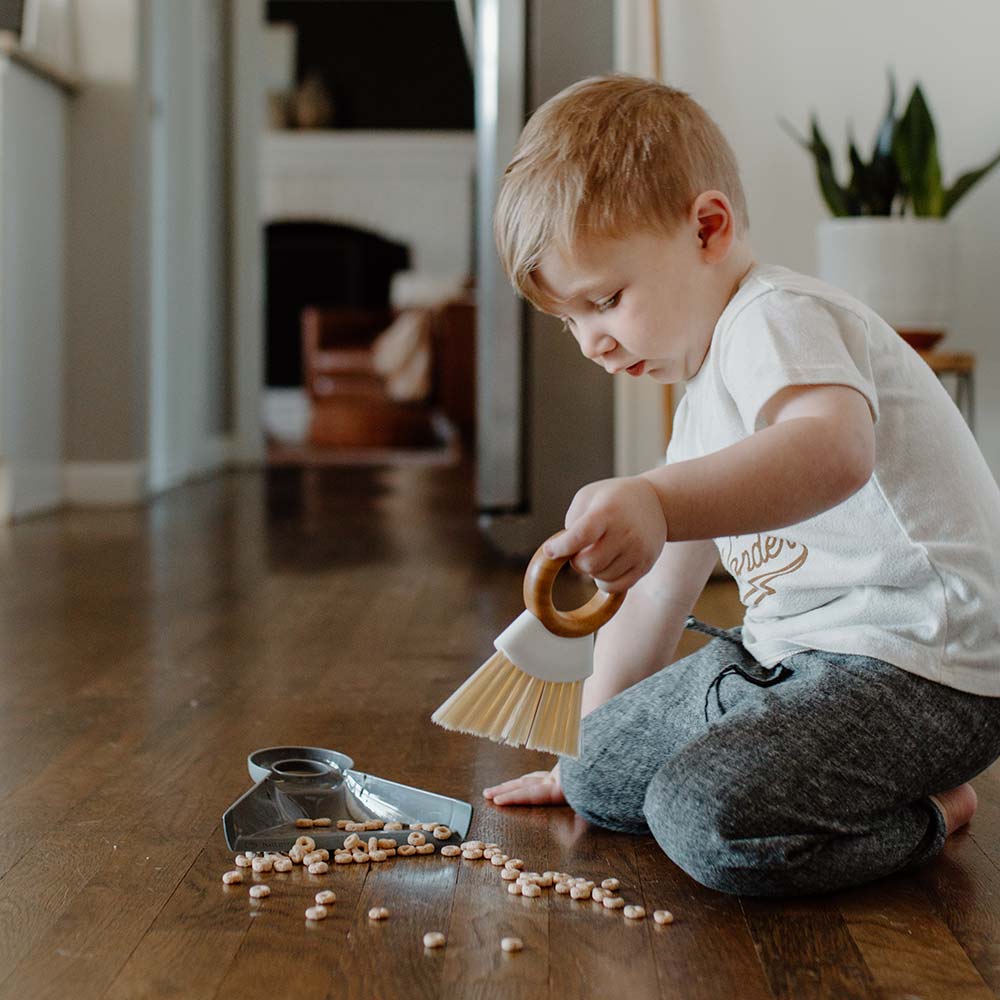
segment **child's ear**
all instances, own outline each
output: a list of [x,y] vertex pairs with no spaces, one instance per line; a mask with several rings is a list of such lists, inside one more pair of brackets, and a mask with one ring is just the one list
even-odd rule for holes
[[700,193],[692,205],[691,214],[699,242],[699,252],[705,263],[719,263],[727,256],[735,237],[735,221],[732,207],[727,196],[720,191],[711,190]]

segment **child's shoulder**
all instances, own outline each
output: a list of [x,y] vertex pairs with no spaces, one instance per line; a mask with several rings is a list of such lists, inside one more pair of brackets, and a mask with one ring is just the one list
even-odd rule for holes
[[783,266],[762,264],[755,266],[745,278],[720,317],[720,328],[751,322],[763,313],[770,319],[779,319],[784,315],[791,319],[800,319],[805,314],[821,312],[847,323],[860,323],[865,329],[869,326],[874,315],[862,302],[845,291],[814,277]]

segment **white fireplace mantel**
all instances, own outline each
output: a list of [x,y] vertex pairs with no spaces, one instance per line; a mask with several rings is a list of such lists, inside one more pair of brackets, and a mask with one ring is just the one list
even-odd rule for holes
[[263,134],[261,145],[261,208],[263,222],[298,219],[327,220],[368,229],[410,245],[411,269],[438,274],[470,273],[472,265],[473,185],[476,152],[474,131],[269,130]]

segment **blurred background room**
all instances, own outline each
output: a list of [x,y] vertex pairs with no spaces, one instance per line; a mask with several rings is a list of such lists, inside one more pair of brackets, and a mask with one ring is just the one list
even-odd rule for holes
[[[466,469],[480,528],[499,550],[523,555],[556,524],[574,490],[588,480],[640,470],[660,461],[680,392],[594,372],[554,323],[518,304],[499,271],[488,228],[495,183],[529,111],[575,78],[616,69],[660,77],[691,92],[713,114],[735,147],[746,185],[758,258],[816,274],[825,204],[811,159],[794,142],[815,112],[846,187],[848,130],[866,159],[885,113],[888,74],[895,75],[900,116],[913,84],[920,82],[933,114],[946,182],[995,153],[1000,132],[996,74],[988,40],[1000,24],[995,4],[964,0],[950,7],[946,33],[932,3],[839,4],[835,19],[799,3],[563,2],[404,0],[9,0],[4,4],[0,402],[0,513],[5,521],[62,507],[139,505],[189,480],[235,469],[284,469],[421,467]],[[1000,213],[1000,180],[991,173],[947,219],[950,312],[930,324],[947,333],[937,358],[995,471],[1000,464],[997,254],[992,241]]]

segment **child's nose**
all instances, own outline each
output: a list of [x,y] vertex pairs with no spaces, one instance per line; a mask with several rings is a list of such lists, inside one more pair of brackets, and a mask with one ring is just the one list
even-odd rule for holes
[[580,347],[583,354],[592,361],[599,362],[602,357],[616,349],[619,344],[608,334],[584,330],[581,335]]

